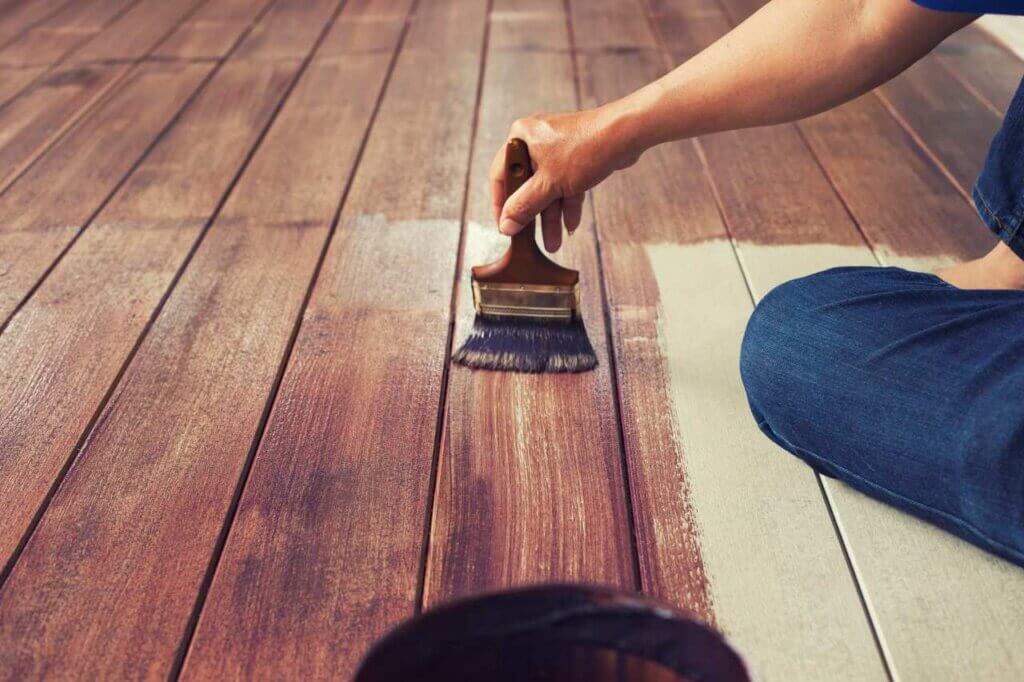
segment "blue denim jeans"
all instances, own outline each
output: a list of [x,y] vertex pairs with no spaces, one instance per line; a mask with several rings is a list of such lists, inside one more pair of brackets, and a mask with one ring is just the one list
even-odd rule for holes
[[[893,268],[837,268],[785,283],[765,296],[750,319],[742,347],[740,368],[754,418],[768,437],[822,473],[842,480],[863,492],[916,515],[1024,567],[1024,291],[958,289],[933,275]],[[973,194],[983,221],[1019,255],[1024,258],[1024,81],[992,146]]]

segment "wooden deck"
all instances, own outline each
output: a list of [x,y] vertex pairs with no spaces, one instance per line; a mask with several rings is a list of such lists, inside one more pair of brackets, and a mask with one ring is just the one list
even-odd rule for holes
[[544,377],[472,372],[448,365],[448,354],[472,321],[467,269],[503,247],[489,216],[485,168],[513,118],[529,113],[591,105],[626,92],[703,48],[758,6],[754,0],[0,0],[0,588],[0,678],[346,678],[373,639],[420,609],[476,592],[540,581],[582,581],[642,590],[677,604],[723,630],[765,680],[1020,679],[1024,674],[1024,572],[809,470],[759,435],[748,413],[736,366],[741,333],[755,300],[784,279],[836,265],[884,263],[922,268],[981,253],[993,242],[966,198],[1024,65],[979,29],[968,28],[890,84],[839,109],[793,125],[724,134],[659,148],[593,192],[582,228],[559,256],[582,272],[584,314],[601,363],[592,374]]

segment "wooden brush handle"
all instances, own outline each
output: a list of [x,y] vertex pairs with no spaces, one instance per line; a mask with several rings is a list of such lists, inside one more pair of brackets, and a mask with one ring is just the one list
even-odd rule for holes
[[[533,219],[511,238],[510,246],[502,258],[492,264],[473,267],[474,278],[481,282],[561,285],[574,286],[579,278],[577,271],[561,267],[545,256],[536,243],[536,219]],[[522,139],[514,138],[506,144],[505,165],[505,196],[510,196],[524,184],[533,174],[532,164],[526,143]]]

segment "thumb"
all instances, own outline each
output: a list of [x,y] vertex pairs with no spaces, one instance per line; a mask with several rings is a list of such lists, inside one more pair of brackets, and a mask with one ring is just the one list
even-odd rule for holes
[[557,192],[550,184],[543,181],[539,175],[533,175],[522,186],[506,199],[503,207],[499,224],[499,229],[503,234],[511,236],[517,233],[538,214],[559,198]]

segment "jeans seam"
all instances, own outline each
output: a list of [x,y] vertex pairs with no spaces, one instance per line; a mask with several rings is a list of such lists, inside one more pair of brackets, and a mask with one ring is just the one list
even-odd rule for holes
[[766,421],[758,420],[758,427],[773,439],[782,444],[795,454],[801,454],[821,464],[825,464],[834,469],[841,472],[846,476],[863,484],[867,487],[881,491],[916,509],[929,512],[969,532],[974,536],[1014,557],[1020,562],[1024,562],[1024,552],[991,537],[960,517],[906,497],[886,487],[852,472],[846,468],[807,450],[794,445],[774,432]]

